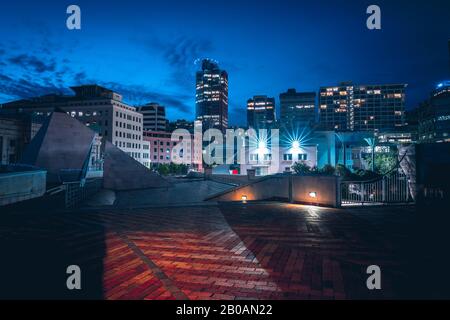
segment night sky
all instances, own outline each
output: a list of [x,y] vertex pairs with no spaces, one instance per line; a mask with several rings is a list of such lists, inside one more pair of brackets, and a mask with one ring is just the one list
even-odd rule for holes
[[[301,91],[317,91],[320,85],[334,85],[344,80],[363,84],[388,83],[408,83],[407,109],[416,106],[439,81],[450,78],[447,41],[450,37],[450,1],[351,1],[345,0],[323,1],[243,0],[201,1],[197,0],[133,1],[15,1],[0,2],[0,103],[23,97],[35,96],[55,92],[69,93],[66,88],[72,85],[98,83],[122,93],[126,102],[133,104],[154,101],[166,105],[169,119],[193,119],[195,111],[195,71],[199,66],[196,60],[207,57],[216,59],[229,74],[229,109],[231,124],[244,124],[246,120],[244,110],[247,99],[254,95],[263,94],[276,97],[288,88],[294,87]],[[72,32],[66,28],[66,7],[71,4],[80,5],[82,15],[82,30]],[[371,4],[380,5],[382,12],[382,30],[373,31],[366,29],[366,7]]]

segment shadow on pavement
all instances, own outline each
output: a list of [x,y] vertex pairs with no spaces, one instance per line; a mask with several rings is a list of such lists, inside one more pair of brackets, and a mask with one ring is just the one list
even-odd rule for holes
[[[103,267],[103,258],[105,254],[104,231],[102,225],[79,223],[77,213],[63,212],[56,210],[61,199],[50,199],[46,198],[25,202],[15,205],[2,208],[0,218],[0,250],[1,254],[0,275],[0,299],[103,299],[102,285]],[[81,290],[69,290],[66,285],[67,278],[71,275],[65,272],[70,265],[78,265],[81,269]]]
[[[450,279],[447,275],[450,266],[448,252],[449,235],[448,228],[448,215],[427,212],[422,208],[379,207],[370,209],[366,208],[355,216],[353,209],[330,209],[291,205],[248,205],[222,205],[220,209],[229,225],[254,255],[284,293],[284,298],[400,299],[410,298],[433,299],[450,297]],[[366,268],[373,264],[380,265],[382,272],[382,290],[368,290],[366,286],[367,275]],[[383,218],[372,221],[363,216],[381,215],[389,211],[393,219]]]

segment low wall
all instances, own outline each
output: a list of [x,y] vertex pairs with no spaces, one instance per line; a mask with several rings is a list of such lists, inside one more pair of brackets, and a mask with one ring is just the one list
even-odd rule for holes
[[242,201],[242,196],[246,196],[246,200],[248,201],[267,200],[276,198],[278,199],[283,198],[287,200],[289,192],[289,182],[286,177],[278,176],[271,177],[267,177],[256,180],[246,185],[241,186],[206,199],[207,200],[226,201]]
[[313,204],[336,207],[340,207],[340,178],[335,176],[292,176],[292,202],[295,202],[309,204]]
[[36,171],[16,172],[0,174],[0,205],[6,205],[42,196],[45,194],[46,188],[46,171]]
[[[244,195],[247,201],[256,201],[276,199],[286,200],[290,202],[328,206],[336,207],[340,207],[340,178],[333,176],[309,176],[282,175],[278,176],[267,176],[231,190],[223,192],[208,198],[204,200],[225,201],[242,201]],[[315,197],[311,196],[313,192]]]
[[204,176],[206,179],[218,182],[238,185],[242,185],[246,184],[250,181],[248,176],[247,175],[243,175],[217,174],[208,174]]

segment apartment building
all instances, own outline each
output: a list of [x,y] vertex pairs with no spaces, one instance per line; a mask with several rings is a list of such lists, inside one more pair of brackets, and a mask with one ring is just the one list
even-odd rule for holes
[[319,93],[319,126],[322,130],[351,131],[357,131],[390,130],[405,126],[405,94],[406,84],[353,85],[350,81],[337,86],[321,87]]
[[[144,143],[148,143],[149,153],[148,151],[149,161],[149,167],[156,167],[161,164],[169,164],[173,162],[181,161],[181,159],[184,159],[183,163],[188,164],[192,170],[198,171],[202,171],[202,139],[201,135],[196,136],[196,135],[189,133],[185,135],[181,135],[182,137],[177,141],[176,137],[172,141],[172,133],[163,131],[144,131],[143,134]],[[183,149],[182,139],[187,138],[186,147],[190,149],[190,153],[186,153]]]

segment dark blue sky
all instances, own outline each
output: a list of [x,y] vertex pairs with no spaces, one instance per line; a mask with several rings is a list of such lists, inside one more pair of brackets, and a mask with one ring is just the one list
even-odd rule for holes
[[[123,94],[126,101],[132,104],[154,101],[166,104],[169,119],[185,118],[193,120],[195,88],[194,78],[197,59],[207,57],[216,59],[229,74],[230,119],[232,124],[245,124],[244,107],[248,98],[257,94],[265,94],[276,97],[288,88],[317,91],[320,85],[334,85],[341,81],[369,84],[408,82],[407,108],[411,108],[426,97],[431,89],[440,81],[450,77],[447,42],[450,37],[450,0],[406,1],[353,1],[345,0],[323,1],[243,0],[201,1],[197,0],[133,1],[26,1],[16,0],[0,2],[0,103],[17,98],[64,91],[68,86],[96,82],[112,88]],[[82,13],[82,30],[70,32],[66,27],[66,7],[71,4],[80,5]],[[366,28],[366,7],[371,4],[380,5],[382,12],[382,31],[371,31]]]

